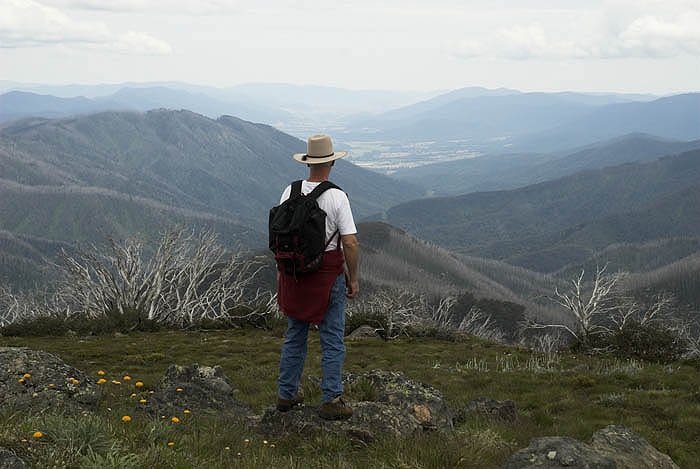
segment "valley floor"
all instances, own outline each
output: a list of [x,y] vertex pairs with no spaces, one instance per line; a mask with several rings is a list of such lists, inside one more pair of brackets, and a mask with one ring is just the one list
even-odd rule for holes
[[[233,330],[229,331],[138,333],[118,336],[66,337],[0,337],[0,346],[24,346],[53,353],[96,379],[98,370],[103,370],[107,379],[102,400],[94,414],[55,417],[50,415],[32,416],[0,409],[0,447],[10,448],[35,467],[81,467],[88,461],[98,461],[108,467],[379,467],[461,467],[476,468],[501,467],[517,449],[526,447],[532,437],[559,435],[588,441],[594,432],[612,423],[625,426],[640,434],[660,451],[669,454],[681,468],[696,467],[700,454],[700,361],[686,361],[665,365],[610,358],[559,354],[549,355],[473,340],[447,342],[421,338],[385,342],[375,339],[347,343],[346,371],[362,372],[373,369],[401,370],[410,378],[438,388],[455,411],[475,397],[484,396],[499,400],[514,399],[521,417],[514,424],[470,417],[449,435],[425,433],[403,441],[386,440],[366,445],[327,435],[309,435],[269,442],[221,419],[186,414],[176,426],[138,411],[134,393],[146,395],[155,387],[169,364],[221,365],[237,390],[235,397],[249,403],[258,414],[274,403],[282,331]],[[308,404],[317,405],[321,393],[307,377],[321,375],[318,336],[312,332],[303,382]],[[138,391],[129,383],[110,384],[126,374],[145,383]],[[34,431],[42,431],[47,437],[33,440]],[[127,423],[121,420],[125,414],[133,418]]]

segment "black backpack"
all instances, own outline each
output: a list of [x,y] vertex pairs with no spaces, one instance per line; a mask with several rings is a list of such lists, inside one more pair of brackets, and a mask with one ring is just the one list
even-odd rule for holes
[[290,197],[280,205],[270,209],[269,216],[269,247],[275,255],[279,270],[291,275],[296,275],[314,272],[321,266],[325,249],[336,233],[332,235],[328,243],[326,241],[326,213],[318,206],[317,199],[322,193],[331,188],[341,189],[329,181],[322,182],[306,196],[301,193],[302,180],[292,183]]

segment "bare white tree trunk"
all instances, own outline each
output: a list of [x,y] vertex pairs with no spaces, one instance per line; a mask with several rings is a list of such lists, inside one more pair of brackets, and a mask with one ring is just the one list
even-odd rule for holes
[[617,307],[612,302],[614,294],[614,288],[620,279],[621,275],[605,275],[606,267],[597,268],[590,290],[587,291],[584,281],[585,270],[575,279],[571,281],[572,286],[569,292],[563,293],[556,288],[553,296],[547,298],[563,307],[571,314],[574,325],[573,327],[563,324],[542,324],[532,320],[527,320],[525,325],[526,329],[558,329],[566,332],[579,341],[586,343],[592,336],[605,333],[607,329],[603,319],[609,319],[612,311]]
[[2,300],[11,304],[11,322],[34,315],[61,314],[79,314],[87,318],[99,318],[108,314],[134,312],[145,319],[181,326],[195,324],[204,320],[227,320],[260,318],[276,314],[276,295],[269,292],[250,291],[249,286],[263,266],[244,257],[241,253],[232,254],[217,243],[216,233],[208,230],[197,235],[175,228],[164,233],[153,257],[149,260],[145,259],[143,242],[133,238],[120,242],[108,237],[108,250],[104,251],[93,245],[87,250],[81,249],[75,257],[64,251],[60,252],[61,267],[64,277],[57,289],[60,301],[31,306],[32,311],[20,310],[17,296],[12,300]]

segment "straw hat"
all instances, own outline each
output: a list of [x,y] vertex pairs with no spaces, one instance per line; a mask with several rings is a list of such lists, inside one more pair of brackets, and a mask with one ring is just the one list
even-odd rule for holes
[[293,157],[295,160],[305,164],[319,164],[329,162],[343,157],[347,155],[347,151],[333,152],[333,146],[330,136],[323,134],[315,134],[308,138],[307,145],[307,153],[294,154]]

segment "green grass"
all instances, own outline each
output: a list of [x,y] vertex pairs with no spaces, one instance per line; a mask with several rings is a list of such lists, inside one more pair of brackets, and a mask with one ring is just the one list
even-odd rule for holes
[[[176,425],[167,418],[154,418],[138,410],[138,399],[149,397],[169,363],[221,365],[236,387],[236,398],[247,402],[259,413],[274,402],[281,338],[279,332],[240,329],[231,331],[137,333],[123,336],[63,337],[0,337],[0,346],[25,346],[54,353],[72,365],[97,378],[97,370],[104,370],[108,379],[102,401],[95,413],[59,416],[47,414],[33,416],[15,412],[0,412],[0,446],[9,447],[37,467],[294,467],[381,467],[390,468],[413,467],[501,467],[514,451],[527,445],[530,438],[551,435],[563,435],[587,441],[592,433],[609,424],[627,425],[682,467],[692,468],[700,458],[700,364],[690,361],[663,365],[615,359],[564,354],[546,367],[544,358],[528,351],[478,341],[444,342],[426,338],[400,340],[392,342],[370,341],[349,342],[345,370],[361,372],[373,369],[401,370],[412,379],[437,387],[454,409],[479,396],[515,400],[521,417],[515,423],[496,422],[474,417],[457,426],[451,435],[423,434],[402,440],[384,440],[365,446],[336,435],[315,434],[268,441],[223,418],[181,414]],[[320,350],[316,333],[311,334],[305,376],[320,376]],[[303,379],[309,405],[319,398],[311,382]],[[362,383],[347,393],[367,397],[375,391]],[[131,375],[132,380],[115,386],[109,381]],[[34,430],[45,434],[40,440],[32,438]],[[121,421],[123,414],[133,417],[127,424]],[[146,385],[139,389],[133,386],[137,379]]]

